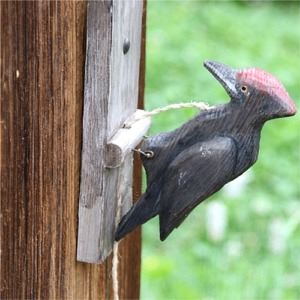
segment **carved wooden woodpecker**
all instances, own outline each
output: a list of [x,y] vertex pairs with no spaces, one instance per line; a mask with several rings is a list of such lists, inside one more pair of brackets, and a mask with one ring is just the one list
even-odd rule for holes
[[117,241],[138,226],[144,223],[153,217],[159,214],[160,226],[160,239],[164,241],[174,228],[178,227],[193,209],[204,200],[222,188],[225,184],[239,176],[256,162],[259,150],[260,132],[265,122],[272,119],[290,116],[296,114],[296,108],[280,81],[270,74],[257,68],[233,69],[218,62],[207,61],[203,64],[223,86],[230,97],[230,103],[218,105],[211,109],[202,111],[194,118],[172,132],[157,134],[144,141],[141,150],[145,152],[150,151],[154,152],[154,157],[150,159],[141,155],[142,163],[146,170],[147,182],[147,190],[123,218],[117,228],[115,237]]

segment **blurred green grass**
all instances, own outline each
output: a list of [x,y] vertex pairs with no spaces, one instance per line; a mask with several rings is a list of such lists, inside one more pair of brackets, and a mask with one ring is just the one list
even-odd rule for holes
[[[159,240],[159,229],[157,217],[143,226],[143,238],[141,299],[300,299],[300,123],[299,112],[295,117],[276,120],[267,123],[262,132],[259,160],[246,175],[246,183],[240,186],[242,191],[235,193],[233,188],[221,191],[197,207],[178,229],[162,244]],[[300,25],[299,2],[280,2],[238,1],[224,2],[202,1],[149,1],[147,11],[147,59],[145,105],[148,110],[179,102],[202,101],[212,104],[227,102],[229,98],[221,86],[201,65],[205,59],[217,60],[236,68],[256,66],[273,74],[281,80],[299,109],[300,105]],[[171,130],[179,126],[197,112],[194,108],[166,112],[153,118],[150,134]],[[219,203],[226,208],[228,220],[224,237],[218,241],[213,241],[206,228],[207,215],[210,203]],[[274,238],[279,240],[279,250],[273,249],[270,244]]]

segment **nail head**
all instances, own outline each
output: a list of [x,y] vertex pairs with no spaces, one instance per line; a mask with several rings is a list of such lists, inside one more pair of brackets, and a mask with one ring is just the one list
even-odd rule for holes
[[123,54],[127,54],[130,48],[130,42],[128,38],[125,38],[123,44]]

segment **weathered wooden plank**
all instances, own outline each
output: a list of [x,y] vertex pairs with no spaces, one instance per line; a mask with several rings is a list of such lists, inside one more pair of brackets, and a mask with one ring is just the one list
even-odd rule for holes
[[[112,299],[111,268],[111,258],[99,265],[85,264],[76,261],[77,226],[81,155],[82,121],[82,109],[87,1],[0,1],[1,81],[1,246],[1,299]],[[119,265],[120,299],[136,299],[139,295],[140,234],[136,232],[121,243],[119,249],[121,257]],[[140,191],[140,179],[139,164],[136,164],[134,186],[134,199]],[[110,10],[110,3],[102,2],[103,11]]]
[[[112,137],[123,125],[126,120],[136,112],[138,96],[140,51],[143,1],[114,1],[109,9],[105,10],[101,8],[102,3],[97,2],[90,2],[88,10],[87,43],[84,103],[82,160],[79,208],[79,223],[77,259],[81,261],[98,263],[104,260],[111,251],[114,240],[115,222],[117,203],[117,188],[120,169],[105,169],[105,153],[108,142]],[[130,42],[130,46],[127,52],[123,49],[125,40]],[[127,174],[131,174],[129,168]]]

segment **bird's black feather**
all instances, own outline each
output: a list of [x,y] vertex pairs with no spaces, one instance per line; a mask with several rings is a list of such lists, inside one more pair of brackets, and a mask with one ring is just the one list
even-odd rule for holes
[[230,138],[218,136],[210,140],[197,143],[181,152],[170,164],[166,172],[164,183],[160,198],[160,234],[161,240],[165,239],[175,227],[178,227],[191,211],[200,203],[214,192],[218,190],[233,177],[236,163],[236,147],[234,142]]

